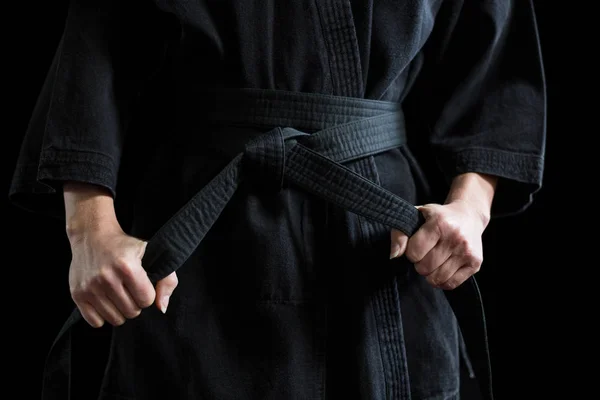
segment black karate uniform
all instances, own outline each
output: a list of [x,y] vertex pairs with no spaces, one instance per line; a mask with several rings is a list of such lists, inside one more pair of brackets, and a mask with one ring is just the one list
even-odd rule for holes
[[[32,211],[63,218],[61,183],[70,180],[102,185],[114,195],[119,217],[129,234],[150,241],[142,263],[154,282],[177,269],[179,281],[165,316],[153,307],[113,331],[99,394],[85,396],[104,400],[199,399],[458,399],[460,368],[469,367],[469,354],[485,398],[491,398],[484,320],[474,278],[449,293],[430,287],[405,258],[389,260],[391,226],[411,234],[424,222],[412,205],[443,201],[451,178],[463,172],[477,172],[500,176],[492,217],[523,212],[541,186],[545,140],[545,85],[533,5],[527,0],[331,0],[309,1],[72,0],[64,32],[23,143],[9,195],[14,203]],[[49,356],[43,398],[66,399],[69,389],[69,339],[81,317],[75,310]]]

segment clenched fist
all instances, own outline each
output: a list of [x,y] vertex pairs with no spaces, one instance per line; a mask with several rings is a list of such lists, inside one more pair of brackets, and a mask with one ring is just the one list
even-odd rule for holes
[[125,234],[117,225],[109,229],[92,230],[71,240],[72,260],[70,265],[69,280],[71,295],[85,320],[93,327],[102,327],[105,321],[114,326],[119,326],[129,319],[137,317],[143,309],[155,303],[161,311],[166,312],[169,297],[177,285],[177,275],[173,273],[159,282],[155,289],[141,263],[147,242]]
[[473,207],[469,202],[457,200],[444,205],[436,204],[429,204],[417,207],[424,217],[425,222],[414,235],[410,237],[397,230],[392,230],[391,236],[391,258],[395,258],[404,254],[415,266],[417,272],[425,277],[432,286],[448,290],[456,288],[480,270],[483,261],[482,242],[482,234],[487,225],[487,219]]

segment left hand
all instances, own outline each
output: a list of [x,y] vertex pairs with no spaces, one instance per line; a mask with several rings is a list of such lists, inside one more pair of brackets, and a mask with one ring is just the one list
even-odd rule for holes
[[482,234],[487,225],[487,220],[471,203],[461,200],[456,200],[445,205],[435,204],[427,204],[416,208],[424,215],[425,222],[414,235],[410,237],[398,230],[391,230],[391,258],[399,257],[404,254],[415,266],[416,271],[425,277],[432,286],[448,290],[456,288],[480,270],[483,261],[482,240]]

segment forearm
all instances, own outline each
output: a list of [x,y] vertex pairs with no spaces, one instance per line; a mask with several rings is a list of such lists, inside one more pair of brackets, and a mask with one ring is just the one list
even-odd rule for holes
[[497,177],[489,175],[474,173],[467,173],[456,176],[453,180],[445,202],[447,204],[456,201],[464,201],[468,203],[481,215],[485,227],[490,220],[491,208],[497,184]]
[[86,232],[103,229],[110,229],[119,227],[115,211],[113,198],[106,189],[96,185],[74,182],[66,182],[63,186],[66,224],[66,231],[68,236],[71,241],[75,240]]

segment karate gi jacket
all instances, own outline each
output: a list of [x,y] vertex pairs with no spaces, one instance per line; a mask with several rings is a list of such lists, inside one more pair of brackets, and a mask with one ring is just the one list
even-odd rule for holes
[[474,278],[449,293],[430,287],[405,258],[389,260],[391,227],[412,234],[424,221],[413,205],[442,202],[453,177],[469,171],[500,177],[492,208],[492,218],[524,212],[541,186],[544,160],[546,106],[543,67],[533,5],[528,0],[235,0],[72,0],[63,33],[23,142],[9,194],[14,204],[37,213],[63,218],[62,182],[77,181],[103,186],[114,196],[119,220],[128,234],[150,241],[142,263],[154,282],[176,270],[180,282],[164,315],[153,306],[111,332],[106,358],[99,367],[98,386],[81,384],[89,393],[76,397],[75,387],[88,369],[73,360],[99,343],[80,337],[73,346],[73,335],[87,332],[76,309],[50,351],[44,379],[44,399],[97,398],[102,400],[257,399],[456,399],[459,395],[459,375],[465,368],[476,375],[485,399],[492,397],[484,313]]

